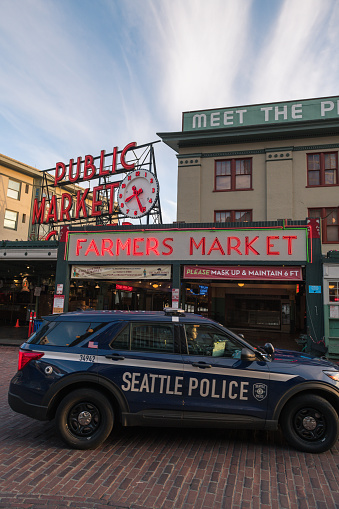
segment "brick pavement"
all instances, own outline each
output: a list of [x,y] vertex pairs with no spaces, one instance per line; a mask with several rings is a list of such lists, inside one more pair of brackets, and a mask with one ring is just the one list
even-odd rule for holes
[[104,445],[93,451],[69,450],[56,435],[52,423],[39,422],[12,412],[7,403],[8,382],[16,370],[18,348],[1,346],[0,351],[0,413],[0,508],[52,508],[171,509],[231,509],[305,508],[328,509],[339,508],[339,444],[329,452],[318,455],[300,453],[287,446],[279,432],[219,430],[189,430],[133,428],[120,430],[109,438]]

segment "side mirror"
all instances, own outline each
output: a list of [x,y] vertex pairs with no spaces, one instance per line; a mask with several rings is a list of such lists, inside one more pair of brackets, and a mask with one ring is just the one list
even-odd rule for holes
[[274,351],[275,351],[273,345],[270,343],[266,343],[264,346],[264,350],[265,350],[267,354],[272,355],[273,355]]
[[251,350],[247,348],[243,348],[241,351],[241,360],[249,362],[254,362],[257,358],[255,353]]

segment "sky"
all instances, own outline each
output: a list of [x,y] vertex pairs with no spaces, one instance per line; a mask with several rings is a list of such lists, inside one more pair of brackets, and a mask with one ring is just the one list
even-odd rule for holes
[[[339,1],[333,0],[0,0],[0,153],[42,170],[54,167],[57,162],[91,154],[96,157],[104,149],[108,154],[116,145],[121,149],[133,140],[140,145],[160,139],[155,133],[181,131],[182,112],[189,111],[339,95]],[[163,223],[176,221],[177,171],[176,153],[161,142],[154,146],[159,181]]]

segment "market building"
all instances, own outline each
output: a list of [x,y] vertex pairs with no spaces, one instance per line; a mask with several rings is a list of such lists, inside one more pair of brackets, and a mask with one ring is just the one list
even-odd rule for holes
[[[296,338],[305,329],[306,297],[305,287],[309,289],[308,302],[308,313],[312,336],[317,339],[322,337],[322,295],[318,290],[322,285],[321,258],[321,246],[319,237],[312,237],[313,229],[308,227],[305,221],[273,221],[260,224],[251,223],[234,228],[224,224],[150,225],[144,229],[137,225],[121,227],[108,225],[95,227],[88,231],[82,228],[70,227],[60,243],[56,279],[58,295],[55,296],[55,311],[73,310],[79,308],[139,310],[160,310],[167,306],[182,307],[186,310],[208,316],[226,325],[232,319],[232,328],[250,338],[270,339],[278,332],[278,347],[281,334],[285,334],[284,341]],[[240,292],[244,287],[251,307],[239,304],[245,300]],[[225,297],[225,288],[233,288],[232,299]],[[259,296],[263,289],[270,306]],[[246,285],[251,286],[255,291],[246,290]]]
[[[31,310],[40,316],[52,313],[58,243],[58,233],[53,222],[47,220],[47,205],[51,202],[52,194],[49,190],[52,183],[51,177],[46,173],[0,153],[0,326],[27,326]],[[45,223],[38,225],[31,221],[37,213],[33,206],[37,200],[46,202]],[[63,193],[73,193],[82,190],[75,182],[54,189],[57,200],[61,202]],[[86,205],[90,211],[91,194],[89,193]],[[68,212],[73,215],[74,208]]]
[[[310,217],[314,227],[313,236],[321,236],[323,256],[339,247],[338,199],[339,97],[326,97],[277,103],[248,105],[207,110],[183,112],[182,132],[158,133],[162,140],[177,153],[178,165],[178,185],[177,218],[180,224],[194,221],[227,224],[233,227],[254,223],[276,220],[302,220]],[[338,272],[337,277],[320,285],[298,285],[295,292],[293,282],[283,282],[259,280],[255,282],[237,281],[221,285],[215,281],[210,282],[215,292],[224,298],[228,311],[224,319],[230,328],[248,325],[258,305],[263,306],[268,315],[274,308],[280,316],[280,330],[284,331],[283,323],[286,319],[286,301],[300,302],[298,316],[305,312],[304,329],[316,344],[321,341],[324,331],[314,338],[313,322],[323,323],[323,307],[318,303],[312,311],[310,303],[314,291],[329,300],[330,288],[339,278]],[[339,353],[337,332],[332,336],[325,335],[326,346],[333,355]],[[317,217],[320,221],[319,232],[316,226]],[[302,330],[302,317],[297,330]],[[327,322],[325,330],[331,329]]]
[[[333,262],[329,280],[324,277],[323,258],[327,252],[334,253],[339,243],[337,192],[338,182],[338,165],[339,97],[308,100],[183,113],[183,131],[172,133],[159,133],[160,138],[178,153],[178,215],[175,224],[162,225],[159,188],[152,143],[138,148],[135,142],[106,155],[104,151],[97,157],[87,156],[56,164],[55,168],[47,171],[47,185],[32,205],[33,225],[37,233],[46,228],[57,231],[57,259],[52,309],[56,313],[81,309],[159,310],[167,306],[178,307],[210,317],[255,341],[273,340],[276,346],[296,346],[295,340],[301,337],[308,349],[335,356],[339,354],[333,292],[333,284],[339,283]],[[150,157],[137,156],[139,148],[143,150],[149,145]],[[84,189],[89,182],[94,182],[89,194]],[[67,186],[82,186],[72,193]],[[326,308],[325,293],[331,306]]]
[[0,323],[2,330],[7,326],[12,327],[16,324],[22,326],[28,323],[30,311],[38,311],[43,314],[50,313],[52,306],[54,290],[58,243],[54,238],[46,243],[37,239],[35,229],[31,222],[33,202],[34,198],[39,195],[42,183],[42,174],[39,170],[1,154],[0,155]]

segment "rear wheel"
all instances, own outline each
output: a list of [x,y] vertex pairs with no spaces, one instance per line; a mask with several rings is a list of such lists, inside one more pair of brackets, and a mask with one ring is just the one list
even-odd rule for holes
[[114,416],[112,406],[106,397],[97,391],[92,389],[80,389],[72,392],[65,397],[60,403],[56,413],[56,425],[58,432],[64,441],[71,447],[79,449],[90,449],[96,447],[106,440],[112,430],[114,421]]
[[337,442],[339,431],[339,427],[338,414],[329,402],[320,396],[307,394],[309,395],[299,396],[290,401],[283,410],[280,423],[286,440],[295,448],[305,452],[318,453],[323,452],[331,448]]

